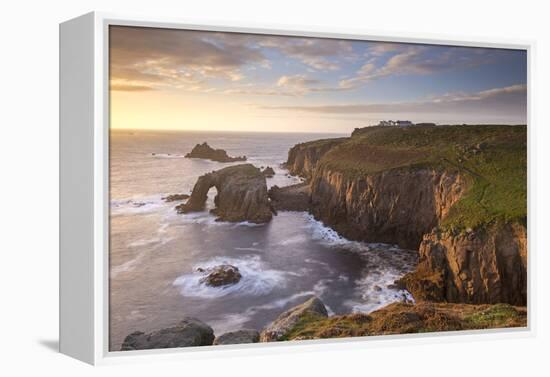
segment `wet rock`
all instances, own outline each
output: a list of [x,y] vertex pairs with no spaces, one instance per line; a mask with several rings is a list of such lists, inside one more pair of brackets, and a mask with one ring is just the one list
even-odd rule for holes
[[214,338],[214,333],[212,328],[199,320],[194,318],[187,317],[174,326],[149,333],[145,333],[140,331],[134,332],[128,335],[125,339],[121,347],[121,351],[133,350],[154,349],[168,348],[187,347],[212,345]]
[[200,278],[200,282],[213,287],[218,287],[222,286],[235,284],[239,282],[242,276],[237,267],[230,265],[220,265],[207,270],[208,275],[201,279]]
[[202,144],[198,144],[193,148],[191,152],[185,155],[186,158],[195,158],[206,159],[219,162],[225,162],[246,161],[246,156],[232,157],[228,156],[227,152],[222,149],[215,149],[211,147],[205,142]]
[[191,196],[187,194],[172,194],[162,198],[165,202],[169,202],[180,201],[188,199]]
[[326,308],[321,300],[317,297],[313,297],[302,304],[292,308],[283,313],[273,322],[269,325],[260,333],[260,342],[268,342],[282,340],[294,327],[300,320],[308,317],[321,318],[326,318],[328,315]]
[[247,221],[255,223],[265,223],[270,221],[272,217],[272,212],[267,192],[266,178],[259,169],[250,164],[243,164],[229,167],[200,176],[193,189],[191,196],[187,202],[176,207],[177,213],[186,213],[204,210],[208,192],[211,187],[215,187],[218,193],[215,199],[216,208],[210,212],[218,216],[217,220],[235,222]]
[[216,337],[213,344],[217,345],[240,344],[255,343],[259,342],[260,335],[257,330],[249,329],[243,329],[238,331],[228,332]]
[[266,167],[266,168],[262,170],[262,174],[268,178],[272,178],[275,174],[275,172],[273,168],[269,166]]

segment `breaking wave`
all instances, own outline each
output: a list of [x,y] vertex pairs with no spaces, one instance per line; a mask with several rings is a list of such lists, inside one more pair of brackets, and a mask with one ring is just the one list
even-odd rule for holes
[[[281,271],[264,268],[259,256],[253,255],[239,258],[215,257],[207,261],[195,264],[192,272],[183,275],[177,278],[172,284],[179,289],[181,295],[191,297],[213,298],[222,297],[230,294],[258,296],[267,294],[272,291],[275,287],[284,287],[285,283],[285,273]],[[238,268],[242,276],[238,283],[231,285],[219,287],[212,287],[204,284],[200,281],[206,274],[206,272],[198,272],[197,268],[208,269],[223,264],[229,264]]]

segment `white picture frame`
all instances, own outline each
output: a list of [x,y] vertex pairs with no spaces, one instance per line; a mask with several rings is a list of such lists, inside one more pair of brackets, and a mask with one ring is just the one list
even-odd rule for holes
[[[60,352],[91,364],[101,364],[166,359],[224,357],[236,354],[263,354],[312,350],[329,348],[343,350],[355,347],[375,347],[407,343],[421,344],[425,343],[530,337],[535,335],[534,300],[535,263],[536,251],[528,241],[528,328],[466,331],[407,335],[376,336],[347,339],[335,339],[213,347],[202,347],[122,352],[108,351],[108,299],[109,203],[108,199],[109,177],[109,111],[108,30],[110,25],[120,25],[296,36],[468,46],[523,49],[527,51],[528,73],[528,181],[531,182],[534,128],[531,116],[530,88],[534,46],[532,41],[469,39],[416,34],[391,34],[341,29],[330,30],[304,27],[226,23],[212,23],[138,17],[92,12],[60,24]],[[529,183],[528,208],[529,222],[533,217],[532,188]],[[529,229],[529,240],[534,239],[532,225]]]

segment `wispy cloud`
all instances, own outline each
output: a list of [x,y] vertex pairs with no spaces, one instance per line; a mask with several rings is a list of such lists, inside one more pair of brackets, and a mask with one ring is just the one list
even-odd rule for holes
[[244,77],[240,67],[250,63],[260,63],[267,64],[267,60],[259,49],[238,42],[238,40],[221,38],[219,33],[152,28],[122,27],[110,27],[110,66],[111,76],[116,83],[112,88],[129,89],[134,86],[139,87],[145,86],[153,88],[164,87],[187,89],[202,88],[207,78],[220,78],[232,81],[239,81]]
[[[354,77],[340,81],[340,87],[351,89],[364,85],[373,80],[390,76],[413,75],[426,75],[478,66],[495,62],[501,51],[476,48],[454,47],[441,46],[436,48],[432,46],[420,45],[392,44],[387,43],[371,47],[367,52],[368,61],[356,72]],[[385,61],[381,61],[381,56],[386,56],[390,55]]]
[[260,106],[259,108],[266,110],[305,112],[323,114],[359,114],[382,113],[389,114],[412,113],[451,113],[474,112],[479,114],[514,115],[521,119],[526,119],[526,85],[520,84],[511,86],[491,89],[469,94],[463,93],[448,94],[421,101],[386,103],[352,104],[311,106]]

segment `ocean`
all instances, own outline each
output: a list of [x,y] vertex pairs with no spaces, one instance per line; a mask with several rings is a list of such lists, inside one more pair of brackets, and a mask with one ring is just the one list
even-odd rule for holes
[[[324,138],[346,136],[329,134],[208,132],[183,131],[173,132],[113,130],[110,136],[110,183],[109,320],[110,350],[119,350],[125,336],[135,331],[147,332],[171,326],[186,316],[194,317],[212,326],[216,335],[244,328],[261,329],[285,310],[302,302],[313,295],[320,297],[331,315],[355,312],[369,312],[395,301],[412,300],[409,294],[392,286],[392,282],[416,266],[416,252],[384,244],[370,244],[347,240],[305,212],[279,212],[269,224],[234,223],[218,222],[207,210],[214,207],[215,188],[211,188],[205,212],[178,215],[174,209],[179,202],[166,203],[161,199],[168,194],[190,193],[199,175],[243,162],[226,163],[184,158],[194,145],[206,141],[213,147],[225,149],[230,156],[246,155],[249,162],[258,167],[272,166],[277,174],[267,180],[268,187],[275,185],[282,187],[300,182],[299,177],[290,177],[280,163],[286,161],[288,150],[297,143]],[[243,277],[237,284],[220,288],[207,287],[199,282],[202,275],[195,270],[227,263],[237,266]]]

